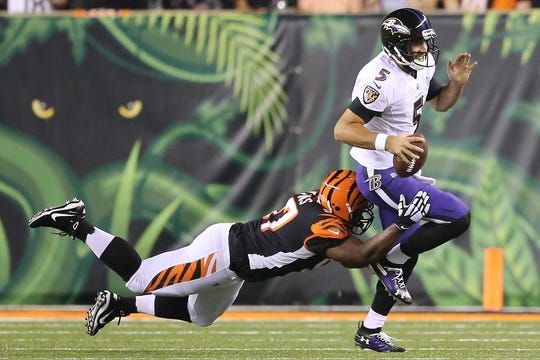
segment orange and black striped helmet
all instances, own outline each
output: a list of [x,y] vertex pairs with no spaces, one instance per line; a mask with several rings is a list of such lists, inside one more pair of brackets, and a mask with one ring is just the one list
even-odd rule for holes
[[356,172],[349,170],[336,170],[328,174],[321,184],[319,191],[319,202],[327,212],[334,214],[349,224],[355,234],[360,234],[366,231],[374,220],[373,210],[373,204],[368,201],[361,193],[356,184]]

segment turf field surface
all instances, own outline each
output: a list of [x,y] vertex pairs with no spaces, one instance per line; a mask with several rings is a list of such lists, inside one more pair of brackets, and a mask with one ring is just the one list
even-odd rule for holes
[[[27,317],[2,317],[0,328],[0,359],[295,359],[522,359],[540,359],[540,321],[538,314],[519,314],[497,319],[496,314],[452,314],[433,314],[430,318],[425,313],[395,314],[385,327],[385,331],[395,338],[394,344],[407,348],[406,353],[384,354],[360,349],[354,345],[353,338],[357,325],[357,320],[327,316],[316,317],[314,313],[294,318],[295,313],[282,313],[262,312],[254,316],[229,313],[213,325],[205,328],[170,320],[154,320],[141,316],[123,319],[119,327],[113,321],[92,338],[85,333],[83,316],[78,320],[65,315],[62,320],[44,315],[37,320]],[[275,320],[268,320],[268,316],[275,316]],[[75,316],[79,312],[66,312]]]

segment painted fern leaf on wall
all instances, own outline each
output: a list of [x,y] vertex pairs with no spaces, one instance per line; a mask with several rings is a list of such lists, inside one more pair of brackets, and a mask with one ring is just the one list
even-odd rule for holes
[[280,58],[272,49],[274,41],[273,32],[274,15],[262,16],[227,13],[210,14],[206,13],[180,12],[181,13],[143,15],[121,18],[99,18],[102,24],[123,48],[147,67],[165,77],[201,83],[223,83],[232,89],[232,95],[240,104],[240,111],[246,113],[248,123],[257,135],[263,129],[267,148],[272,146],[272,131],[283,131],[283,122],[287,116],[285,105],[287,97],[283,89],[285,78],[279,67]]
[[41,43],[48,41],[51,36],[59,32],[65,32],[71,43],[73,58],[79,65],[85,56],[85,48],[86,28],[90,23],[92,19],[82,18],[67,18],[58,19],[50,17],[5,17],[0,20],[0,66],[8,64],[16,54],[23,53],[36,42]]

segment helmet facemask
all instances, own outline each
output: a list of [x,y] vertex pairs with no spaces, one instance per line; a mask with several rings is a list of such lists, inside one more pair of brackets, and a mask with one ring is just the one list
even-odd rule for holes
[[356,235],[360,235],[366,232],[373,222],[374,218],[373,207],[373,203],[369,203],[365,208],[360,208],[353,211],[350,215],[350,221],[349,223],[351,227],[351,232]]

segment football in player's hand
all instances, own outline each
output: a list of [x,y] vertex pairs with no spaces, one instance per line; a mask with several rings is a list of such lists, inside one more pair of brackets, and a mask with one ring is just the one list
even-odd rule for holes
[[[410,163],[405,160],[401,159],[398,155],[394,155],[393,162],[394,167],[396,172],[398,176],[403,177],[408,177],[414,174],[420,170],[424,164],[427,159],[428,154],[428,150],[427,141],[425,142],[413,142],[412,144],[419,147],[425,151],[423,153],[415,152],[419,157],[418,159],[413,159]],[[418,134],[408,135],[410,137],[420,137],[425,138],[422,134],[416,133]]]

